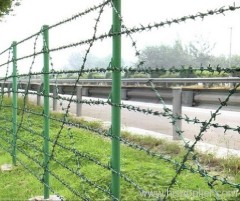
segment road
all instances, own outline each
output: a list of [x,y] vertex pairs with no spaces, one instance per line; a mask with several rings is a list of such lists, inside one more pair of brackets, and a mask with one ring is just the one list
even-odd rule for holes
[[[173,128],[170,119],[163,117],[148,115],[138,112],[133,111],[129,111],[126,109],[122,109],[122,127],[133,127],[147,130],[156,132],[160,134],[166,134],[171,136]],[[240,149],[240,136],[237,131],[227,130],[225,133],[223,128],[216,128],[210,127],[204,134],[202,138],[203,140],[202,142],[213,144],[215,145],[233,149]],[[95,118],[105,122],[111,122],[111,107],[108,105],[92,105],[82,104],[82,116]],[[224,110],[221,110],[220,113],[212,123],[217,123],[221,125],[228,125],[231,127],[236,127],[240,125],[240,112],[236,112]],[[202,121],[209,120],[211,116],[211,112],[215,112],[215,109],[207,109],[192,107],[182,107],[182,114],[187,116],[192,119],[196,118]],[[188,123],[182,120],[182,129],[184,132],[184,137],[191,140],[194,140],[194,136],[198,135],[200,131],[200,125],[198,124]],[[136,106],[142,108],[149,108],[155,111],[163,112],[163,106],[160,104],[147,103],[128,101],[123,101],[123,103]],[[60,107],[60,100],[58,103],[58,110],[62,110],[62,107],[66,109],[67,103],[65,100]],[[76,106],[73,102],[70,108],[70,112],[76,113]],[[31,100],[36,102],[36,97],[30,97]],[[82,98],[88,100],[91,98],[86,97]],[[90,100],[97,100],[99,99],[94,98]],[[52,108],[52,100],[50,105]],[[172,108],[168,105],[167,107]]]

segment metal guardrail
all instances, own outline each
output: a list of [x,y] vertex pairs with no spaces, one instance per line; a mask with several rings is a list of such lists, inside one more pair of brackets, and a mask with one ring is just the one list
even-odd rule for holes
[[[219,103],[219,99],[223,99],[228,93],[228,89],[214,89],[188,88],[183,87],[182,92],[182,101],[184,106],[195,106],[207,104],[213,105]],[[157,102],[156,96],[153,92],[151,88],[146,85],[149,79],[143,78],[136,78],[132,79],[123,79],[122,90],[122,100],[132,100],[148,102]],[[158,85],[158,83],[186,83],[195,83],[193,82],[202,83],[240,83],[240,78],[152,78],[151,81],[155,83],[164,100],[171,104],[172,100],[172,87],[162,87],[162,85]],[[84,96],[95,97],[108,98],[111,91],[111,79],[83,79],[78,82],[78,86],[81,86],[82,94]],[[42,79],[31,79],[28,88],[28,80],[22,80],[24,79],[18,81],[18,89],[29,90],[41,92],[42,83]],[[74,79],[59,79],[57,85],[59,94],[72,94],[74,84],[76,80]],[[236,92],[232,97],[229,102],[232,106],[240,106],[240,92]],[[0,81],[1,87],[8,88],[9,94],[11,93],[11,89],[12,81]],[[51,79],[50,84],[50,92],[53,93],[56,86],[55,79]],[[79,92],[77,90],[76,94]],[[38,98],[38,103],[40,101]]]
[[[211,78],[123,78],[122,80],[122,84],[125,85],[133,84],[138,85],[145,84],[150,80],[154,83],[169,83],[167,84],[176,83],[240,83],[240,78],[236,77],[220,77],[222,78],[217,77],[213,77]],[[91,84],[96,84],[96,83],[104,85],[104,84],[108,84],[112,83],[112,79],[79,79],[78,84],[86,85]],[[57,82],[60,83],[66,83],[71,84],[76,82],[76,79],[58,79]],[[31,79],[30,83],[41,83],[43,79]],[[28,82],[28,80],[22,79],[20,79],[19,82]],[[52,83],[56,81],[55,79],[50,79],[51,84]]]

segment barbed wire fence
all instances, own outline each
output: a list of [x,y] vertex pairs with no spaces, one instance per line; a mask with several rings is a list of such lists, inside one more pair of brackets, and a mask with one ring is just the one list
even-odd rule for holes
[[[115,41],[122,36],[129,37],[136,56],[141,53],[131,34],[144,32],[198,19],[202,19],[215,15],[223,15],[228,12],[237,12],[240,7],[235,5],[212,10],[161,22],[156,22],[128,28],[124,25],[124,21],[119,8],[120,1],[105,0],[101,3],[58,23],[49,26],[44,25],[41,30],[18,42],[13,42],[10,47],[0,53],[0,58],[7,54],[7,60],[0,64],[0,68],[5,70],[5,76],[0,80],[2,84],[0,102],[1,113],[0,117],[1,121],[0,148],[12,155],[13,165],[20,164],[42,184],[44,199],[48,199],[51,192],[64,199],[64,190],[58,193],[59,185],[64,186],[72,195],[71,199],[94,200],[96,191],[101,194],[97,199],[114,200],[119,200],[125,196],[120,193],[120,186],[125,185],[133,188],[136,195],[136,200],[171,200],[171,192],[176,184],[182,172],[187,171],[193,174],[201,176],[214,194],[214,200],[223,200],[215,184],[227,185],[230,189],[240,190],[240,184],[234,182],[230,179],[209,173],[201,163],[195,149],[196,145],[202,138],[205,131],[211,128],[220,128],[226,131],[230,130],[240,134],[240,126],[236,127],[214,123],[221,111],[228,103],[232,95],[236,93],[239,83],[232,88],[225,100],[219,100],[219,107],[211,115],[210,119],[205,121],[194,118],[174,114],[172,110],[167,107],[156,86],[150,79],[146,84],[151,87],[152,91],[163,106],[163,112],[142,108],[120,102],[121,73],[132,73],[136,72],[145,73],[159,72],[166,73],[203,71],[222,73],[220,72],[232,73],[239,72],[240,68],[228,68],[217,66],[210,66],[197,68],[184,66],[177,68],[173,67],[169,69],[144,67],[144,61],[140,61],[135,67],[121,66],[121,62],[117,61],[119,54],[115,52],[109,66],[90,69],[85,69],[89,54],[95,42],[112,38],[115,45],[120,47],[120,43]],[[187,153],[179,160],[175,159],[126,139],[119,134],[121,125],[120,114],[121,109],[155,116],[168,118],[175,127],[178,135],[183,142]],[[146,186],[132,176],[132,172],[126,173],[120,170],[120,144],[142,152],[150,156],[156,161],[167,164],[175,170],[167,182],[162,187],[159,180],[151,186]],[[68,24],[77,19],[95,12],[96,16],[92,36],[86,39],[53,48],[49,47],[49,38],[48,33],[54,29]],[[113,87],[108,100],[80,100],[75,97],[80,89],[78,83],[84,73],[91,73],[94,72],[104,73],[113,72]],[[70,113],[70,109],[73,104],[111,106],[113,111],[111,126],[107,129],[92,126],[81,123],[73,119]],[[55,70],[53,54],[82,45],[87,45],[82,64],[78,70]],[[77,130],[93,132],[96,139],[100,137],[112,141],[112,152],[108,146],[106,157],[101,159],[95,153],[87,153],[79,148],[80,144],[87,143],[82,135],[76,135]],[[58,75],[76,73],[77,75],[70,97],[62,96],[58,81]],[[98,34],[98,29],[104,9],[112,8],[116,23],[110,32],[102,34]],[[183,132],[176,124],[180,119],[190,124],[199,124],[200,130],[193,143],[189,143],[184,137]],[[17,57],[17,51],[18,47],[33,39],[33,53]],[[44,98],[43,107],[32,107],[27,98],[32,95]],[[38,86],[36,91],[30,88],[32,77],[37,75],[43,77],[43,84]],[[19,62],[27,59],[32,59],[27,73],[19,73]],[[49,103],[50,99],[60,102],[61,113],[51,113]],[[41,55],[44,60],[42,71],[33,72],[33,67]],[[18,90],[18,79],[27,77],[27,83],[24,90]],[[95,167],[92,174],[86,172],[84,164],[93,163]],[[94,173],[103,175],[100,181],[95,178]],[[55,80],[53,86],[48,82],[51,76]],[[6,99],[6,94],[12,93],[12,100]],[[152,193],[151,189],[163,192],[164,194]],[[78,186],[72,184],[73,179],[79,181]],[[38,48],[42,36],[42,47]],[[4,90],[10,81],[11,86]],[[22,95],[22,99],[17,99],[18,95]],[[12,70],[9,69],[12,64]],[[13,110],[9,113],[9,109]]]

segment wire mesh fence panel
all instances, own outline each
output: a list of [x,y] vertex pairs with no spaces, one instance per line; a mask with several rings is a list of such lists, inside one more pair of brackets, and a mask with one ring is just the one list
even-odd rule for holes
[[[240,7],[234,5],[169,20],[140,25],[128,28],[121,14],[121,0],[106,0],[101,3],[57,23],[48,26],[44,25],[39,31],[18,42],[13,42],[10,47],[0,53],[1,82],[0,111],[0,148],[4,151],[0,154],[8,153],[11,157],[15,168],[10,174],[20,171],[27,171],[37,184],[25,182],[28,187],[33,189],[31,194],[25,193],[20,199],[30,198],[35,193],[48,199],[52,193],[64,200],[184,200],[226,200],[237,199],[240,186],[238,176],[234,178],[231,174],[221,173],[216,170],[212,171],[202,154],[195,148],[205,136],[206,132],[217,128],[220,136],[228,132],[238,135],[240,131],[240,127],[236,125],[219,123],[218,119],[222,111],[237,92],[239,87],[239,83],[232,86],[225,97],[220,99],[217,108],[210,113],[208,119],[204,119],[187,115],[182,115],[180,110],[176,112],[166,102],[159,90],[159,86],[150,78],[144,83],[144,87],[150,89],[149,95],[153,96],[161,109],[120,101],[123,94],[121,90],[122,74],[129,74],[140,73],[149,75],[153,73],[185,73],[202,72],[215,73],[239,73],[239,67],[231,68],[210,65],[197,67],[187,66],[164,68],[145,67],[145,60],[139,60],[133,67],[121,65],[121,37],[127,37],[137,58],[141,53],[133,34],[141,34],[145,32],[153,32],[174,25],[194,20],[207,18],[213,16],[226,15],[230,12],[239,12]],[[135,114],[154,118],[154,124],[160,124],[160,120],[169,123],[174,129],[175,137],[179,139],[181,143],[175,144],[159,139],[137,137],[124,132],[120,133],[121,125],[121,112],[127,112],[134,122],[141,121],[138,115],[135,120]],[[81,98],[83,94],[91,93],[91,89],[87,92],[83,91],[81,80],[91,73],[99,73],[105,76],[110,75],[111,90],[107,90],[108,99]],[[93,15],[94,19],[91,24],[92,34],[80,40],[68,36],[66,42],[58,40],[57,36],[62,29],[72,23],[84,23],[84,16]],[[91,52],[95,44],[113,39],[113,54],[107,65],[90,68]],[[75,48],[81,48],[85,51],[76,70],[64,69],[60,70],[56,64],[58,57]],[[91,111],[99,108],[108,118],[110,125],[104,125],[96,121],[87,121],[74,115],[81,116],[83,108],[89,106]],[[104,15],[111,10],[114,19],[112,29],[103,31],[101,26],[104,22]],[[190,142],[186,137],[185,130],[186,126],[197,126]],[[74,84],[68,84],[66,78],[73,77]],[[51,47],[51,41],[55,41],[56,46]],[[240,167],[236,165],[236,172]],[[144,123],[151,123],[150,120]],[[182,122],[184,126],[178,123]]]

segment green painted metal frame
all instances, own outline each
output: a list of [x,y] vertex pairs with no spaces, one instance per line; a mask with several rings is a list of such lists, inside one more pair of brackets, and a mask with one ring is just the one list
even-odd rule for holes
[[[111,192],[116,199],[120,200],[120,174],[118,174],[120,171],[120,142],[121,120],[121,108],[113,105],[116,104],[120,104],[121,100],[121,72],[119,71],[114,71],[112,74],[112,87],[111,100],[113,104],[112,109],[112,136],[113,134],[112,143],[112,154],[111,163],[112,169],[115,171],[112,171],[112,181]],[[112,66],[115,68],[121,68],[121,35],[115,35],[117,36],[113,36],[112,43]],[[112,21],[113,19],[112,32],[116,33],[121,31],[121,21],[120,17],[121,13],[121,0],[113,0]]]
[[44,25],[42,29],[43,33],[43,52],[44,66],[43,70],[44,76],[44,89],[43,93],[44,97],[44,126],[43,130],[44,134],[44,173],[43,177],[44,187],[44,199],[49,199],[49,159],[50,161],[49,154],[49,127],[50,129],[49,120],[49,113],[50,115],[49,106],[49,94],[50,90],[49,85],[49,32],[49,27],[48,25]]
[[13,135],[12,152],[12,161],[13,165],[16,165],[16,158],[17,134],[17,109],[18,105],[17,90],[18,90],[17,87],[17,43],[15,40],[12,44],[13,63],[12,78],[12,106],[13,104],[12,112],[13,120],[12,129]]

